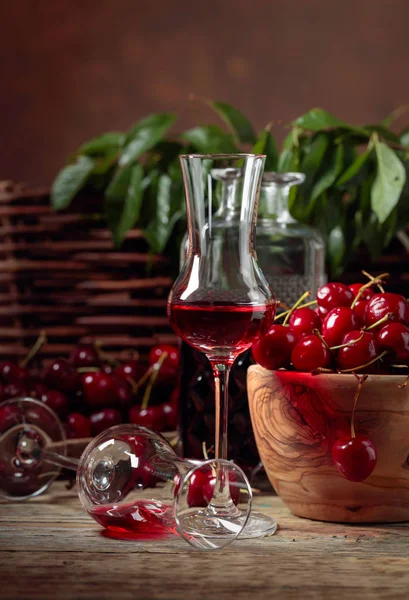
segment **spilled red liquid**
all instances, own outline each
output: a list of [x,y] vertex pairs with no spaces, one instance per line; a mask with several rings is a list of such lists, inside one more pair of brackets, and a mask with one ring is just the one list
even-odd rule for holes
[[155,538],[172,533],[172,529],[165,525],[171,508],[169,505],[147,500],[142,500],[123,505],[108,505],[96,506],[90,509],[89,513],[92,518],[109,531],[118,535],[107,537],[120,537],[126,539],[131,537],[137,539],[144,539]]

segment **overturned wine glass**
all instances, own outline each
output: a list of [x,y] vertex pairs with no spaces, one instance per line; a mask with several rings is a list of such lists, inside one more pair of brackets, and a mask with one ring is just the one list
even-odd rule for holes
[[[224,460],[191,461],[177,456],[168,442],[160,435],[138,425],[125,424],[112,427],[103,432],[90,442],[79,459],[67,457],[67,446],[63,426],[53,411],[40,401],[30,398],[19,398],[0,403],[0,495],[8,499],[25,500],[44,492],[58,476],[62,467],[76,471],[77,492],[82,505],[91,517],[106,528],[116,532],[151,533],[171,532],[179,535],[195,548],[202,550],[219,549],[231,543],[242,531],[246,523],[242,514],[250,515],[252,499],[251,487],[243,471],[234,463]],[[225,507],[226,488],[230,493],[231,506]]]

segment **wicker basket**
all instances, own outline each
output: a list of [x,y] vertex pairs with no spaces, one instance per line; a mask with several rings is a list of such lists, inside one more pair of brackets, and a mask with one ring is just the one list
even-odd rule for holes
[[29,190],[8,182],[2,182],[0,189],[0,358],[18,359],[24,356],[42,330],[46,331],[48,343],[43,346],[40,357],[46,361],[57,356],[67,356],[75,343],[99,339],[112,356],[123,359],[129,350],[136,349],[144,354],[158,341],[174,343],[177,339],[171,332],[166,315],[166,299],[172,282],[166,258],[148,255],[146,242],[138,229],[130,231],[120,251],[114,251],[110,235],[100,215],[92,212],[95,199],[79,197],[69,211],[55,213],[50,206],[48,190]]

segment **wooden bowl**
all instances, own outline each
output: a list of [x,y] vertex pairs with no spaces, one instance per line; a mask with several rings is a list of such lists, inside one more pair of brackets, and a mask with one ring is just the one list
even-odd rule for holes
[[331,458],[332,444],[339,434],[350,432],[351,413],[357,381],[353,375],[325,374],[313,376],[306,373],[283,371],[268,371],[254,364],[248,371],[248,393],[251,416],[257,445],[267,474],[277,493],[295,515],[323,521],[344,522],[397,522],[409,520],[409,387],[397,387],[406,380],[404,375],[370,375],[363,385],[355,413],[355,432],[367,435],[376,446],[378,459],[374,471],[364,482],[356,483],[347,480],[338,472]]

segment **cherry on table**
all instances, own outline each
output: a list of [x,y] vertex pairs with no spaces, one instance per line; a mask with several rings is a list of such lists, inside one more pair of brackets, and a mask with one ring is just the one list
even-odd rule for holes
[[136,382],[144,375],[147,369],[145,365],[144,365],[139,361],[133,359],[126,362],[119,366],[115,369],[114,374],[118,375],[124,379],[130,378]]
[[375,446],[371,440],[366,436],[358,433],[355,437],[348,435],[343,436],[337,439],[332,448],[332,458],[339,472],[347,479],[354,482],[361,482],[371,475],[376,465],[377,459],[377,455]]
[[330,347],[340,345],[345,334],[358,328],[360,324],[357,316],[352,308],[344,306],[334,308],[330,311],[323,321],[322,326],[322,336]]
[[296,370],[304,372],[310,372],[320,368],[330,367],[332,358],[331,353],[323,341],[317,335],[308,335],[310,336],[305,336],[298,341],[294,347],[291,354],[291,362]]
[[113,377],[101,371],[91,372],[82,374],[82,386],[85,402],[92,408],[98,408],[107,406],[116,402],[117,394],[117,386]]
[[100,366],[100,359],[97,351],[95,347],[91,344],[80,344],[72,350],[70,356],[69,361],[75,368],[92,367],[96,367]]
[[48,390],[40,396],[41,401],[43,402],[57,414],[58,416],[63,417],[67,414],[69,407],[69,403],[67,397],[61,392],[57,390]]
[[40,399],[42,395],[47,393],[48,392],[48,388],[43,381],[33,378],[30,377],[27,387],[29,397],[37,398]]
[[[189,507],[207,507],[213,497],[216,481],[216,477],[210,466],[207,466],[202,468],[196,469],[189,479],[189,486],[187,496],[187,502]],[[236,478],[233,473],[229,473],[230,493],[232,501],[236,506],[239,502],[240,496],[240,488],[235,484]],[[179,490],[181,482],[180,477],[177,476],[174,494],[176,496]]]
[[322,324],[320,316],[308,307],[302,307],[294,310],[289,319],[289,329],[296,334],[298,338],[302,337],[305,335],[311,335],[315,329],[321,331]]
[[165,425],[164,427],[164,431],[172,431],[177,430],[179,418],[177,405],[169,401],[158,406],[162,411],[164,421]]
[[353,292],[344,284],[337,282],[333,282],[324,285],[319,288],[316,296],[318,304],[325,309],[330,310],[338,306],[350,306],[354,298]]
[[100,411],[91,414],[89,418],[91,427],[91,432],[93,436],[97,435],[110,427],[121,424],[121,415],[119,411],[115,409],[111,408],[107,408]]
[[129,410],[128,417],[130,423],[137,424],[156,431],[163,431],[164,427],[165,427],[164,416],[160,405],[154,406],[148,406],[145,408],[135,405]]
[[115,404],[122,410],[128,410],[132,403],[133,396],[133,392],[129,382],[122,378],[114,374],[111,376],[114,382],[115,388],[115,393],[116,397],[115,400]]
[[2,361],[0,364],[0,375],[6,383],[13,382],[17,381],[24,382],[28,379],[29,373],[27,369],[19,365],[12,361]]
[[44,380],[47,386],[51,389],[53,389],[67,393],[75,392],[79,388],[80,382],[80,375],[68,361],[64,359],[56,359],[49,365],[44,374]]
[[66,432],[67,438],[71,439],[78,438],[86,438],[91,437],[91,428],[89,419],[85,416],[80,413],[76,412],[68,415],[66,425]]
[[4,386],[3,393],[3,397],[5,400],[9,399],[27,397],[27,389],[24,383],[20,381],[16,380],[16,381],[8,383]]
[[[401,295],[393,293],[386,292],[384,293],[375,294],[369,301],[365,309],[364,318],[366,327],[375,323],[384,317],[389,313],[391,313],[391,320],[398,321],[406,324],[409,323],[409,305],[405,298]],[[376,328],[378,331],[382,326],[382,325]]]
[[291,353],[298,339],[295,333],[288,327],[278,324],[273,324],[265,335],[259,337],[253,344],[251,349],[254,360],[264,368],[272,370],[287,366],[290,361]]
[[375,359],[378,354],[379,350],[374,334],[368,331],[353,330],[347,333],[342,340],[342,344],[350,344],[338,350],[337,359],[337,363],[340,370],[350,370],[355,369],[368,363]]
[[177,370],[179,366],[180,357],[180,353],[178,348],[174,346],[167,344],[158,344],[160,345],[153,346],[149,354],[149,364],[153,365],[157,363],[162,354],[166,352],[167,356],[162,365],[167,365],[172,367]]
[[384,326],[377,335],[377,340],[381,350],[388,350],[390,353],[391,360],[400,364],[403,364],[407,362],[409,358],[409,328],[401,322],[392,322]]

